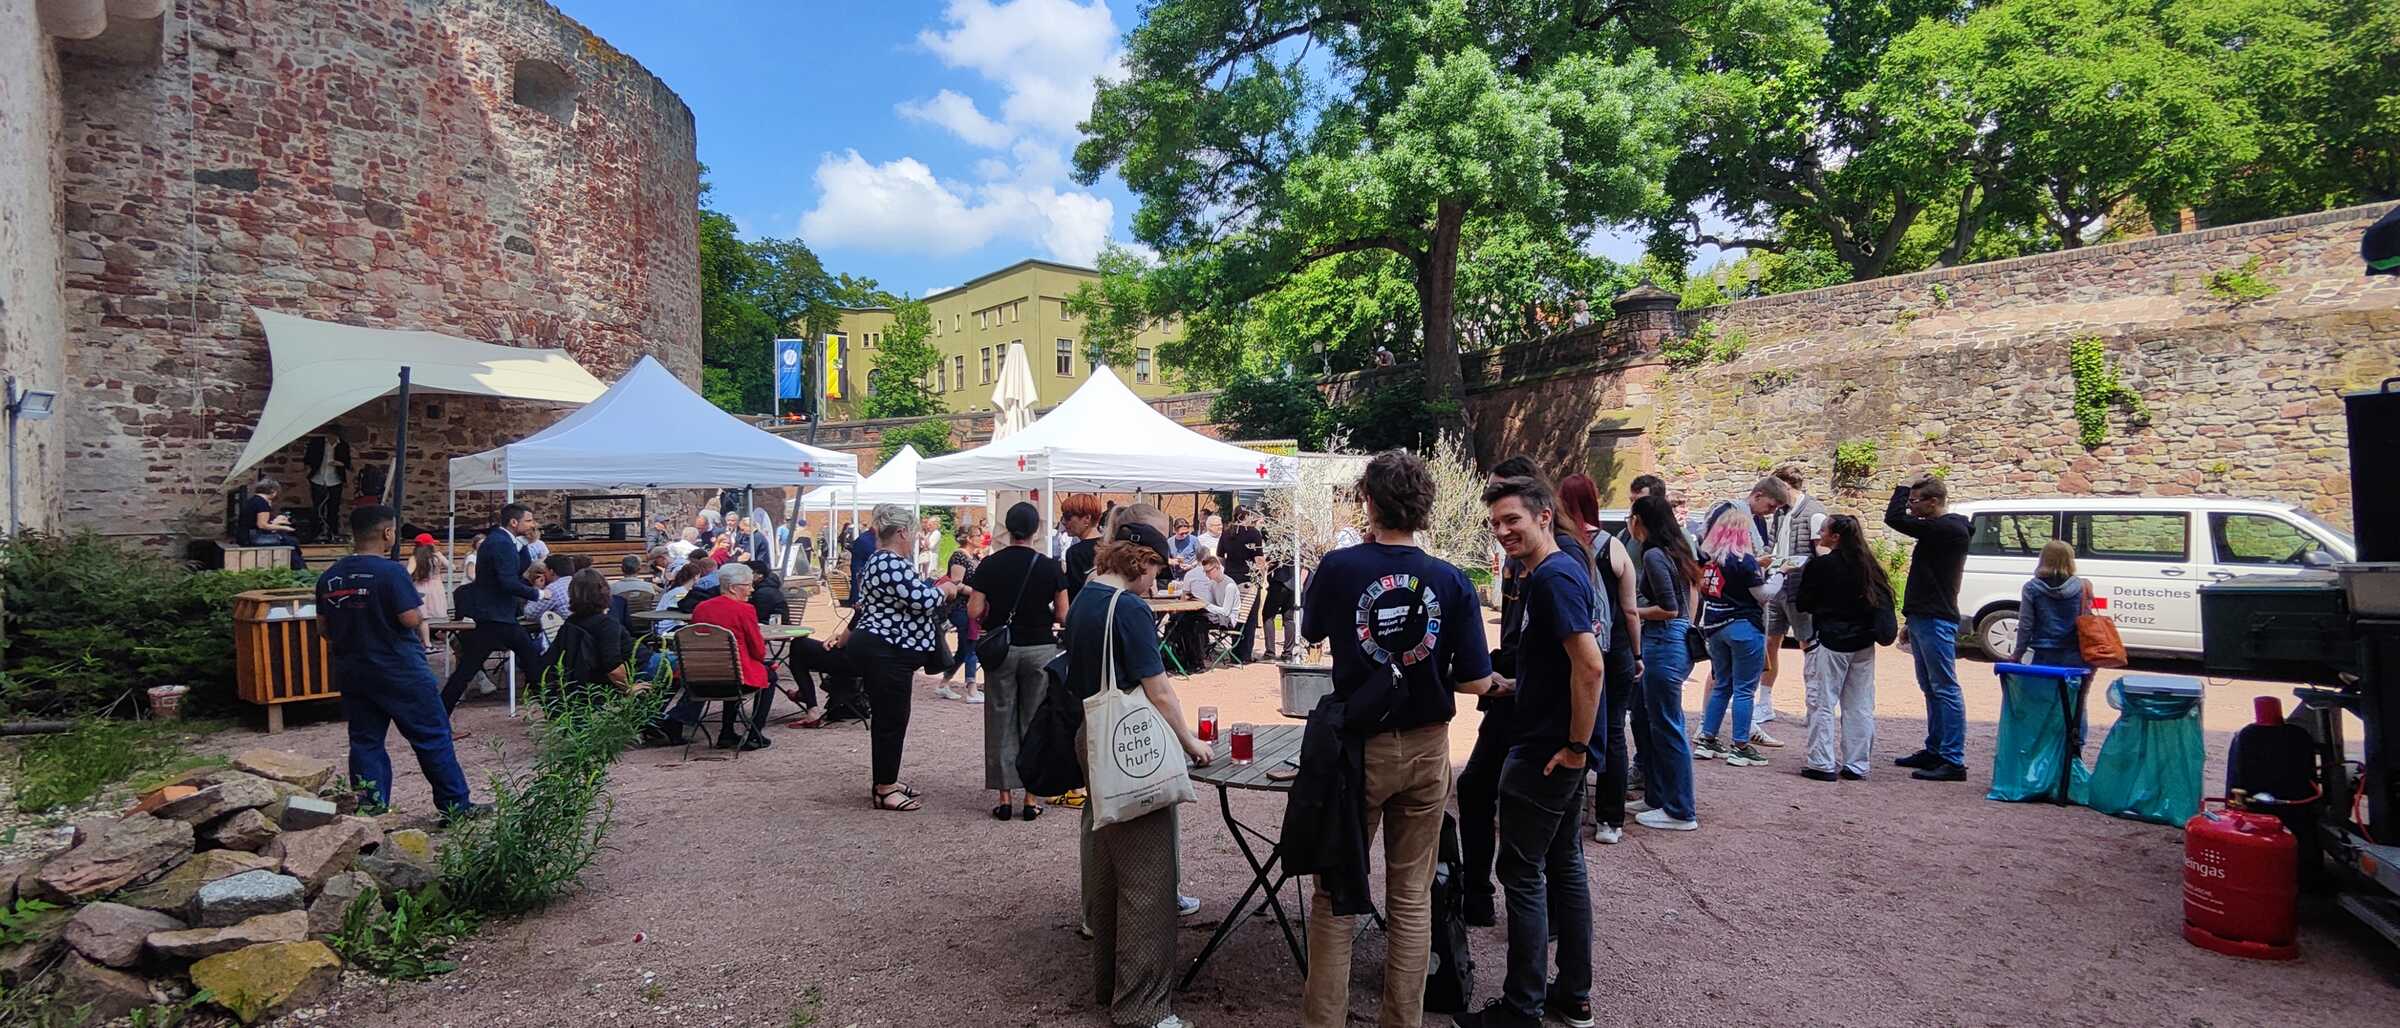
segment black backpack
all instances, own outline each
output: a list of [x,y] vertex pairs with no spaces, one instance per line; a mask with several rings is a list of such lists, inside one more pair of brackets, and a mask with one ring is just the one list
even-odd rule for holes
[[1075,739],[1083,726],[1083,702],[1066,684],[1067,653],[1063,650],[1042,668],[1047,681],[1043,697],[1020,743],[1016,766],[1022,785],[1031,795],[1054,796],[1085,786],[1083,770]]
[[1465,873],[1459,832],[1454,815],[1444,813],[1432,888],[1431,947],[1424,997],[1425,1011],[1455,1015],[1467,1012],[1473,998],[1474,967],[1463,910]]

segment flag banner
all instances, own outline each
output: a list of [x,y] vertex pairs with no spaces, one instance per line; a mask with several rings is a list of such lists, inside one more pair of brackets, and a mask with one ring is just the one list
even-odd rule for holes
[[799,339],[778,339],[773,341],[772,349],[775,365],[775,400],[808,398],[804,350],[807,341]]

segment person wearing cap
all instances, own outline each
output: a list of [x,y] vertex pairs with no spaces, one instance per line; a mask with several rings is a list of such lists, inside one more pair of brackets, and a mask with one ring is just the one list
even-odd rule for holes
[[984,759],[986,787],[998,793],[992,816],[1005,821],[1013,814],[1028,822],[1044,811],[1025,789],[1017,771],[1017,754],[1047,686],[1044,668],[1058,653],[1056,626],[1065,620],[1070,603],[1061,564],[1038,549],[1043,533],[1040,511],[1032,503],[1018,502],[1006,511],[1003,522],[1006,545],[981,561],[965,579],[968,590],[966,613],[989,634],[1005,625],[1010,634],[1006,658],[986,670]]

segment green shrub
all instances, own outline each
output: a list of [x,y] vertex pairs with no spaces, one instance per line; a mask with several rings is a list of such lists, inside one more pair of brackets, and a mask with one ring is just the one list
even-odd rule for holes
[[950,453],[956,450],[951,437],[952,425],[947,419],[936,417],[886,429],[881,435],[878,462],[887,461],[905,446],[913,446],[921,456],[930,458]]
[[197,757],[185,747],[189,735],[208,730],[209,726],[182,722],[137,722],[95,718],[82,720],[70,732],[26,738],[17,748],[14,804],[19,811],[32,812],[83,804],[107,786],[140,776],[153,778],[223,761],[218,757]]
[[1243,371],[1231,379],[1210,405],[1210,420],[1229,426],[1235,439],[1296,439],[1303,451],[1324,450],[1326,435],[1334,428],[1335,411],[1327,404],[1315,381],[1286,369],[1262,375]]
[[2236,304],[2263,299],[2278,292],[2279,288],[2265,279],[2260,273],[2264,260],[2255,254],[2238,267],[2221,269],[2211,273],[2206,282],[2206,288],[2214,296]]
[[666,691],[654,689],[637,694],[555,692],[539,700],[546,718],[534,728],[536,757],[529,773],[494,775],[492,812],[460,821],[448,832],[441,855],[444,892],[461,908],[491,915],[515,914],[541,907],[572,889],[598,854],[612,823],[612,803],[606,792],[609,767],[663,707]]
[[1878,445],[1872,439],[1853,439],[1836,444],[1834,458],[1834,476],[1837,487],[1857,487],[1863,485],[1873,473],[1878,463]]
[[378,892],[370,891],[356,897],[344,913],[342,925],[327,941],[346,963],[389,978],[409,981],[424,980],[456,969],[457,963],[445,958],[451,944],[474,933],[480,922],[471,912],[455,909],[438,889],[400,893],[393,908],[386,910]]
[[2145,403],[2138,394],[2120,382],[2116,368],[2106,355],[2104,342],[2095,336],[2070,341],[2070,368],[2074,382],[2074,412],[2079,430],[2079,441],[2087,448],[2098,446],[2107,439],[2107,415],[2111,408],[2121,408],[2127,413],[2129,422],[2137,426],[2149,423],[2150,415]]
[[204,713],[231,709],[234,683],[231,601],[234,594],[255,589],[299,587],[313,582],[314,574],[281,569],[197,573],[154,553],[119,545],[89,533],[50,535],[29,533],[0,545],[0,591],[4,591],[7,621],[5,656],[0,661],[0,713],[19,714],[95,713],[132,691],[161,683],[189,685],[184,708]]
[[1748,342],[1746,334],[1740,331],[1723,332],[1714,320],[1700,322],[1689,335],[1673,337],[1662,343],[1660,352],[1663,360],[1671,368],[1690,368],[1706,362],[1729,363],[1739,358],[1746,349]]
[[1895,610],[1904,602],[1906,579],[1911,553],[1910,549],[1896,542],[1882,539],[1872,539],[1870,548],[1874,556],[1883,567],[1893,589]]

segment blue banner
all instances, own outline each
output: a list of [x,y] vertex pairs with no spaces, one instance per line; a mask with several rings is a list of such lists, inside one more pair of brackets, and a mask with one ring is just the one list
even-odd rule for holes
[[795,339],[774,339],[772,350],[775,364],[776,399],[806,399],[809,395],[805,370],[805,340]]

